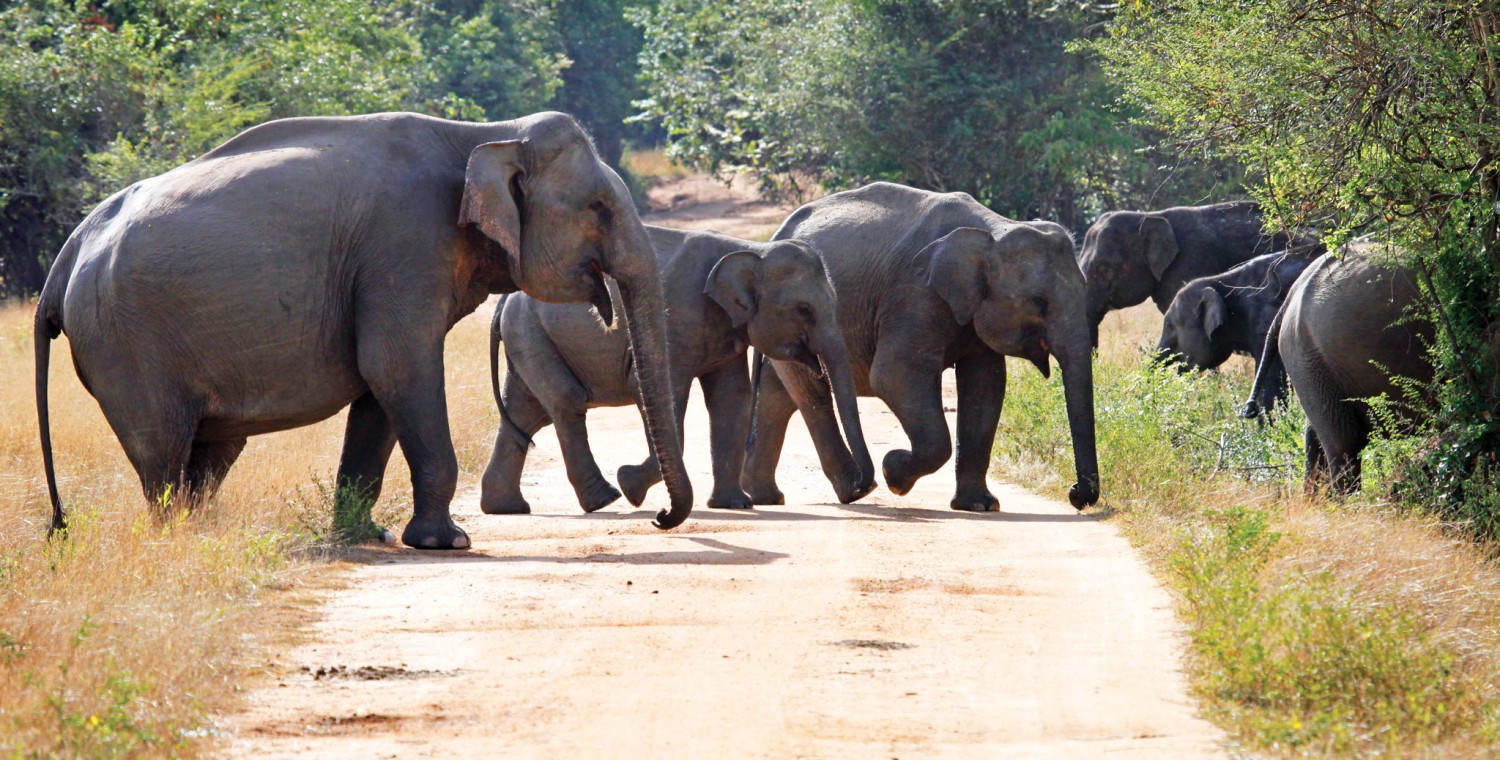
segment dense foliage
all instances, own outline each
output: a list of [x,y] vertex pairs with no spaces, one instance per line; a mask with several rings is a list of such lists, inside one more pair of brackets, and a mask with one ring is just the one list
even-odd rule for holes
[[267,0],[251,3],[216,0],[14,0],[0,3],[0,297],[39,289],[48,262],[89,208],[123,186],[187,160],[252,124],[286,116],[346,114],[405,109],[462,119],[504,119],[551,107],[574,112],[597,134],[608,158],[617,162],[630,100],[635,97],[634,62],[640,34],[624,15],[630,0]]
[[1438,507],[1484,534],[1500,534],[1500,503],[1492,474],[1500,431],[1500,373],[1496,373],[1500,323],[1500,81],[1495,58],[1500,41],[1500,8],[1488,0],[1166,0],[1124,4],[1107,37],[1092,44],[1149,124],[1168,131],[1181,146],[1218,153],[1241,162],[1255,172],[1255,191],[1288,226],[1316,225],[1335,239],[1364,233],[1396,242],[1425,285],[1438,336],[1431,352],[1441,376],[1426,398],[1417,399],[1427,444],[1405,478],[1407,495]]
[[703,0],[662,0],[653,12],[638,15],[647,37],[642,66],[650,97],[643,102],[646,118],[659,119],[669,132],[675,158],[715,173],[755,172],[770,190],[795,191],[810,180],[835,189],[880,179],[941,191],[964,190],[998,211],[1017,218],[1047,217],[1077,230],[1103,209],[1215,197],[1235,191],[1235,179],[1151,155],[1147,134],[1123,127],[1112,106],[1116,93],[1094,61],[1069,51],[1066,45],[1108,19],[1110,13],[1091,2],[1043,0],[956,0],[942,3],[889,0],[745,0],[731,5]]

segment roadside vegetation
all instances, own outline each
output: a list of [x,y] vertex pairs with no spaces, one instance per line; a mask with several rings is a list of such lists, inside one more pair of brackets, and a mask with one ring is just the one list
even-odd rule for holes
[[[1436,518],[1394,505],[1387,495],[1410,450],[1404,440],[1382,441],[1369,452],[1363,494],[1343,501],[1302,494],[1302,414],[1295,404],[1265,428],[1233,416],[1254,382],[1250,362],[1237,359],[1216,374],[1182,374],[1153,365],[1149,357],[1161,325],[1158,313],[1148,304],[1106,318],[1095,372],[1098,445],[1106,506],[1176,594],[1190,643],[1189,674],[1208,715],[1252,751],[1292,755],[1481,756],[1500,752],[1500,573],[1487,546],[1476,545]],[[1058,489],[1071,482],[1072,463],[1061,390],[1027,367],[1012,372],[994,458],[1000,474],[1040,489]]]
[[[340,556],[329,491],[342,439],[342,414],[314,426],[253,439],[216,499],[194,514],[160,522],[147,509],[136,478],[95,403],[72,373],[71,361],[52,362],[52,424],[62,495],[72,513],[66,541],[44,539],[49,516],[32,405],[31,308],[16,306],[0,309],[0,406],[8,411],[0,445],[0,757],[105,757],[200,754],[216,736],[213,716],[232,709],[246,665],[271,650],[304,613],[300,595],[332,566],[319,560]],[[450,417],[465,486],[483,470],[497,418],[489,395],[485,309],[450,333],[447,352]],[[410,512],[410,477],[399,453],[393,458],[376,518],[399,533]]]

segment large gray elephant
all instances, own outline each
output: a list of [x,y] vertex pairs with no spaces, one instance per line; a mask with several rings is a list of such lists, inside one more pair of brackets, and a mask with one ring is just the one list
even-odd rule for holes
[[35,322],[38,406],[54,530],[65,525],[53,469],[47,414],[46,382],[50,339],[66,332],[80,379],[97,399],[153,503],[199,500],[223,478],[250,436],[310,424],[351,405],[337,479],[341,511],[377,499],[389,456],[398,441],[413,473],[414,512],[401,540],[417,548],[465,548],[470,542],[448,513],[458,469],[448,428],[442,349],[447,331],[493,293],[521,290],[548,301],[591,301],[611,315],[604,274],[619,282],[653,450],[664,466],[673,506],[657,516],[657,527],[675,527],[687,517],[693,501],[672,413],[663,301],[655,256],[623,181],[600,161],[583,129],[569,115],[547,112],[504,123],[463,123],[410,114],[286,119],[254,127],[184,166],[130,186],[99,205],[72,234],[47,277]]
[[[1217,368],[1236,353],[1250,355],[1259,367],[1269,331],[1280,307],[1295,282],[1312,261],[1311,254],[1323,255],[1322,249],[1304,248],[1256,257],[1221,274],[1189,281],[1174,297],[1165,315],[1157,352],[1164,360],[1188,369],[1203,370]],[[1270,408],[1284,399],[1286,390],[1285,373],[1277,371],[1268,374],[1265,405]]]
[[[801,240],[755,243],[712,232],[691,232],[647,225],[646,229],[659,257],[669,312],[667,330],[672,351],[669,375],[681,431],[691,383],[698,379],[708,408],[715,484],[707,506],[714,508],[750,508],[750,499],[739,487],[750,415],[750,381],[745,357],[747,345],[776,358],[800,363],[825,376],[843,423],[839,466],[853,458],[855,467],[827,472],[841,502],[853,502],[874,488],[874,469],[861,431],[847,349],[836,324],[834,291],[818,255]],[[491,350],[493,387],[505,413],[483,482],[481,508],[492,515],[530,512],[519,486],[529,438],[549,422],[556,425],[568,475],[584,511],[596,511],[622,495],[602,475],[588,445],[585,417],[589,407],[628,405],[637,397],[630,375],[631,350],[624,336],[607,328],[587,305],[546,304],[521,294],[506,297],[493,322]],[[617,476],[629,502],[638,506],[661,474],[653,462],[623,466]],[[507,359],[504,391],[500,389],[497,357],[502,336]]]
[[[1165,312],[1176,293],[1189,280],[1223,272],[1256,256],[1288,248],[1292,241],[1287,234],[1266,234],[1263,230],[1264,220],[1259,205],[1253,202],[1231,202],[1198,207],[1176,207],[1154,212],[1132,211],[1107,212],[1096,220],[1086,233],[1080,251],[1080,264],[1088,283],[1087,309],[1092,341],[1097,346],[1097,328],[1109,311],[1131,307],[1151,298],[1161,312]],[[1298,237],[1296,247],[1319,245],[1312,237]]]
[[1359,489],[1361,476],[1360,457],[1372,430],[1371,410],[1365,399],[1384,395],[1397,402],[1393,408],[1402,413],[1406,397],[1395,377],[1427,384],[1434,374],[1426,352],[1433,335],[1430,323],[1411,313],[1420,293],[1412,272],[1391,263],[1388,251],[1375,246],[1359,245],[1346,248],[1341,257],[1327,256],[1312,264],[1292,288],[1272,327],[1252,395],[1242,415],[1253,418],[1260,413],[1271,375],[1282,365],[1309,420],[1306,436],[1307,483],[1311,490],[1326,475],[1336,491],[1347,493]]
[[[897,495],[908,493],[918,479],[947,462],[953,449],[943,407],[941,375],[948,366],[956,368],[958,429],[954,510],[987,511],[999,508],[985,478],[1004,397],[1007,355],[1025,358],[1046,375],[1050,373],[1049,353],[1062,367],[1077,479],[1068,496],[1077,509],[1097,501],[1099,480],[1095,446],[1091,349],[1084,307],[1085,282],[1075,258],[1072,240],[1061,226],[1046,222],[1019,223],[999,216],[963,193],[939,194],[884,182],[822,198],[798,209],[782,225],[773,239],[799,238],[813,244],[823,256],[838,296],[838,319],[853,365],[857,392],[881,398],[896,415],[910,439],[911,449],[889,451],[882,462],[886,485]],[[808,424],[823,462],[838,456],[827,403],[813,403],[827,391],[798,364],[775,360],[761,384],[745,475],[746,490],[756,504],[783,502],[774,476],[790,414],[798,408],[826,410]]]

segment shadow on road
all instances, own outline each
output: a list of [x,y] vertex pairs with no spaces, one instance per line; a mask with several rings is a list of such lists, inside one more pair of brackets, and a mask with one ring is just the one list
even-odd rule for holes
[[695,536],[668,536],[673,539],[690,541],[706,548],[702,550],[639,552],[596,552],[582,556],[530,555],[491,554],[484,550],[449,552],[422,551],[408,548],[386,550],[371,548],[353,550],[348,557],[350,561],[366,564],[443,564],[539,562],[559,564],[586,564],[609,563],[641,565],[669,564],[743,566],[765,565],[787,558],[789,554],[733,545],[714,539]]

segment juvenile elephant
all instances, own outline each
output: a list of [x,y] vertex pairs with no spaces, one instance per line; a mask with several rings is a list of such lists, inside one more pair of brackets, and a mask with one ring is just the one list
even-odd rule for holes
[[1411,271],[1391,264],[1382,249],[1366,245],[1348,247],[1342,257],[1326,256],[1313,263],[1292,288],[1272,327],[1252,395],[1242,415],[1257,417],[1270,375],[1282,364],[1309,422],[1305,437],[1308,487],[1315,487],[1322,475],[1329,476],[1334,490],[1347,493],[1360,488],[1360,454],[1367,445],[1372,428],[1370,407],[1363,399],[1385,395],[1399,401],[1405,397],[1393,378],[1402,377],[1426,384],[1434,374],[1426,352],[1433,334],[1430,324],[1412,315],[1410,307],[1418,301],[1419,290]]
[[591,301],[610,314],[604,274],[618,281],[653,449],[665,468],[673,507],[657,516],[657,527],[675,527],[687,517],[694,499],[682,462],[665,370],[668,365],[663,301],[654,254],[623,181],[599,159],[582,127],[565,114],[545,113],[503,123],[463,123],[410,114],[286,119],[251,128],[184,166],[135,184],[104,201],[75,230],[53,266],[40,299],[35,322],[36,378],[41,437],[55,530],[65,525],[53,469],[46,391],[50,339],[66,332],[79,377],[96,398],[153,503],[200,498],[223,478],[250,436],[306,425],[351,407],[338,474],[340,511],[378,497],[388,458],[398,440],[412,471],[415,510],[401,540],[417,548],[465,548],[470,541],[448,514],[457,474],[444,393],[443,342],[449,328],[493,293],[521,290],[548,301]]
[[[709,411],[715,484],[708,505],[713,508],[750,508],[750,499],[739,487],[750,414],[750,385],[745,354],[747,345],[776,358],[797,362],[826,377],[843,424],[844,439],[837,442],[841,462],[854,465],[829,472],[840,501],[851,502],[873,490],[873,466],[862,434],[848,355],[836,324],[834,292],[819,256],[801,240],[755,243],[712,232],[692,232],[647,225],[648,235],[659,256],[669,314],[667,327],[672,353],[668,375],[680,431],[692,381],[698,379]],[[549,422],[556,425],[568,476],[586,513],[615,501],[622,494],[602,476],[588,444],[585,417],[589,407],[630,405],[636,399],[636,388],[630,377],[631,349],[622,333],[608,329],[588,306],[548,304],[514,294],[497,310],[491,335],[492,383],[504,413],[491,460],[483,478],[481,508],[490,515],[530,512],[519,486],[530,437]],[[661,474],[653,462],[621,467],[617,477],[629,502],[638,506]],[[507,364],[503,394],[498,378],[498,353],[503,335]]]
[[[1131,307],[1150,297],[1160,311],[1165,312],[1176,293],[1187,281],[1223,272],[1256,256],[1288,248],[1291,241],[1286,234],[1265,234],[1260,206],[1253,202],[1233,202],[1195,207],[1176,207],[1154,212],[1130,211],[1108,212],[1095,221],[1085,234],[1079,261],[1088,284],[1087,313],[1092,343],[1096,346],[1098,326],[1109,311]],[[1319,245],[1311,238],[1298,238],[1297,247]]]
[[[1249,354],[1259,366],[1273,320],[1291,287],[1313,260],[1307,257],[1314,249],[1305,248],[1259,256],[1218,275],[1191,280],[1177,293],[1166,313],[1157,349],[1159,356],[1189,369],[1204,370],[1219,367],[1235,353]],[[1285,374],[1277,371],[1268,374],[1265,405],[1268,409],[1285,398]]]
[[[940,468],[953,452],[943,408],[941,375],[948,366],[956,368],[958,425],[957,488],[950,505],[958,510],[991,511],[999,508],[985,478],[1004,395],[1007,355],[1025,358],[1046,375],[1050,372],[1049,353],[1062,367],[1077,479],[1068,496],[1077,509],[1096,502],[1099,492],[1093,412],[1091,349],[1084,307],[1085,284],[1068,233],[1058,225],[1045,222],[1019,223],[999,216],[963,193],[939,194],[882,182],[819,199],[796,210],[773,238],[806,240],[821,252],[838,296],[838,321],[851,357],[857,392],[881,398],[896,415],[910,439],[911,448],[889,451],[882,462],[886,485],[898,495],[907,493],[919,478]],[[757,504],[783,502],[774,476],[790,414],[799,407],[819,411],[807,420],[824,466],[837,456],[824,388],[800,365],[777,360],[761,384],[744,480],[750,497]]]

